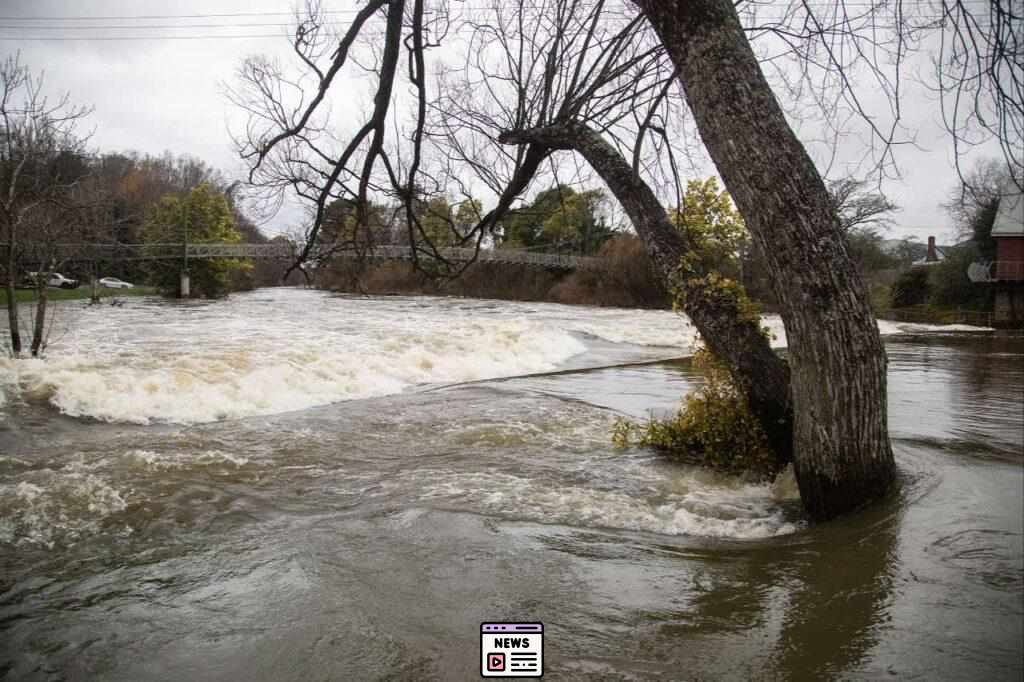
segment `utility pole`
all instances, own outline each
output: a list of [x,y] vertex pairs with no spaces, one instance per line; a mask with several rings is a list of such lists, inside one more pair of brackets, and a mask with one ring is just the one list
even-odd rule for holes
[[97,263],[94,259],[91,263],[91,289],[90,304],[93,305],[100,303],[99,285],[98,278],[98,268]]
[[185,210],[183,246],[183,268],[180,277],[180,285],[179,298],[188,298],[190,295],[190,283],[188,265],[188,242],[189,220],[190,219],[188,207],[186,203]]

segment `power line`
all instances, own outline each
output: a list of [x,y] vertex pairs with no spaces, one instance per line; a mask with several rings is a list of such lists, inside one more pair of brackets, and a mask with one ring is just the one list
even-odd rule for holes
[[[166,31],[171,30],[257,28],[295,28],[295,22],[246,22],[241,23],[163,24],[134,24],[118,25],[84,24],[68,26],[53,26],[29,24],[0,25],[0,31],[9,32],[34,31],[67,31],[90,30],[98,31],[151,30]],[[280,38],[287,32],[273,33],[241,34],[221,33],[197,35],[18,35],[14,34],[0,35],[4,40],[39,41],[132,41],[248,39]],[[292,16],[290,12],[239,12],[168,15],[133,15],[84,17],[80,16],[44,16],[22,17],[0,16],[0,21],[89,21],[112,20],[117,21]],[[793,20],[814,7],[836,11],[836,5],[808,4],[794,8],[794,14],[767,16],[757,16],[757,9],[778,9],[777,5],[748,5],[740,9],[743,15],[751,19],[755,17],[767,27]],[[889,8],[873,2],[845,2],[842,7],[871,7],[883,10]],[[348,22],[341,20],[323,21],[321,26],[328,27],[348,26]],[[904,0],[904,5],[933,6],[930,0]],[[916,15],[916,20],[937,21],[943,19],[944,15]],[[330,10],[321,13],[325,15],[354,14],[360,10]],[[965,4],[987,5],[990,0],[959,0]],[[495,8],[459,5],[461,10],[490,10]],[[360,32],[364,37],[384,37],[384,32]],[[625,10],[624,6],[614,7],[605,7],[608,12]],[[530,5],[523,3],[524,8],[540,9],[543,5]],[[450,28],[448,33],[461,33],[459,28]],[[984,30],[991,26],[978,25]]]
[[135,41],[139,40],[150,41],[175,40],[248,39],[281,38],[286,34],[280,33],[274,34],[251,34],[247,35],[231,34],[206,35],[194,36],[103,36],[81,37],[33,36],[3,36],[3,40],[26,41]]
[[[191,40],[244,39],[262,39],[291,37],[291,32],[282,31],[278,33],[252,34],[239,34],[225,33],[201,35],[183,35],[117,36],[34,36],[0,35],[0,39],[11,41],[57,41],[61,42],[78,41],[146,41]],[[763,28],[767,30],[774,27],[773,21],[780,25],[785,25],[778,19],[773,20],[763,17],[764,25],[747,27],[749,29]],[[385,32],[361,32],[359,37],[381,38],[386,36]],[[993,27],[987,24],[977,24],[980,29],[986,30]],[[458,34],[467,32],[449,29],[448,34]],[[937,20],[943,17],[928,18],[924,17],[918,17],[924,20]],[[190,27],[165,27],[172,30]],[[244,25],[237,28],[245,28]]]
[[[0,25],[0,29],[5,30],[122,30],[155,29],[181,29],[204,28],[295,27],[294,22],[280,23],[246,23],[236,24],[226,23],[204,24],[148,24],[126,25],[101,25],[79,26],[4,26]],[[320,26],[348,26],[348,22],[323,22]]]
[[[255,12],[177,14],[153,15],[101,15],[93,16],[71,15],[56,15],[0,16],[0,21],[116,21],[192,19],[246,17],[295,16],[295,12],[283,12],[261,11]],[[854,2],[842,2],[842,7],[861,7],[887,9],[894,7],[895,3],[862,1]],[[756,2],[740,7],[740,11],[747,12],[768,8],[777,9],[784,5],[777,3],[764,4]],[[832,3],[808,3],[804,5],[794,6],[794,9],[833,9],[837,6]],[[904,0],[900,4],[906,7],[934,6],[934,0]],[[320,15],[353,15],[363,11],[358,9],[324,10]],[[959,0],[958,4],[986,6],[990,5],[991,0]],[[457,8],[467,10],[494,10],[495,6],[468,6],[460,3]],[[523,3],[523,9],[547,9],[551,5]],[[621,11],[627,9],[625,5],[604,7],[610,11]],[[425,13],[434,13],[435,10],[425,9]]]
[[[124,15],[90,16],[73,15],[57,16],[45,16],[41,15],[29,16],[0,16],[0,20],[5,21],[86,21],[137,20],[154,20],[188,18],[190,19],[201,18],[258,17],[267,16],[295,16],[295,12],[240,12],[238,13],[212,13],[165,15]],[[360,10],[330,10],[319,12],[324,15],[345,14],[357,14]]]

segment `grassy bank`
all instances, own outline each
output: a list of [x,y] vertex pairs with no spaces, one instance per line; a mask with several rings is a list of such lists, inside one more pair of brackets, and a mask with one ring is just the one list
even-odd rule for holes
[[877,314],[879,318],[893,321],[941,325],[962,324],[984,327],[992,327],[994,320],[994,313],[990,311],[976,310],[966,308],[921,304],[919,305],[886,309],[883,313]]
[[[107,299],[154,295],[158,292],[154,287],[137,286],[129,289],[112,289],[100,288],[99,293],[101,299]],[[91,295],[91,286],[82,286],[76,289],[49,289],[49,300],[54,301],[79,300],[88,300]],[[16,294],[16,300],[20,303],[29,303],[36,301],[36,291],[32,289],[17,289]],[[0,290],[0,304],[7,304],[7,290]]]

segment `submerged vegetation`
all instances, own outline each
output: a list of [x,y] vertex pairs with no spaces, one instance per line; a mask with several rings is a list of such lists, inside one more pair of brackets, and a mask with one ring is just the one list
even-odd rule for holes
[[[695,354],[692,364],[706,376],[706,382],[699,390],[685,397],[678,413],[667,419],[653,419],[641,424],[621,419],[613,430],[613,441],[618,447],[648,446],[684,462],[706,466],[727,473],[762,479],[774,477],[791,459],[790,413],[787,406],[756,390],[775,384],[784,393],[789,371],[769,347],[769,331],[761,325],[760,310],[736,279],[741,271],[740,256],[749,241],[742,218],[738,215],[727,192],[720,190],[714,179],[688,184],[680,207],[671,213],[670,221],[679,234],[682,248],[674,271],[669,276],[674,310],[687,313],[696,323],[708,346]],[[716,328],[723,331],[717,338],[707,335]],[[751,366],[758,367],[759,376],[751,375]],[[751,347],[758,352],[747,355]]]
[[701,349],[693,358],[693,365],[705,375],[706,381],[701,388],[685,397],[677,413],[666,419],[651,419],[642,423],[621,419],[616,422],[613,433],[613,443],[620,448],[635,446],[650,447],[680,461],[705,466],[731,474],[741,474],[761,479],[771,478],[781,470],[779,460],[769,446],[767,436],[751,411],[743,394],[722,364],[707,349]]

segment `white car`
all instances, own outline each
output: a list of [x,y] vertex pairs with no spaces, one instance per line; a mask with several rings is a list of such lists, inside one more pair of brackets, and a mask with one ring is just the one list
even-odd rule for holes
[[[79,287],[79,280],[68,278],[59,273],[50,273],[47,280],[47,285],[52,288],[73,289]],[[37,280],[41,273],[35,272],[28,272],[23,285],[28,288],[35,288]]]
[[60,273],[52,273],[49,279],[48,284],[49,287],[53,287],[65,289],[74,289],[79,287],[79,280],[65,277]]
[[135,286],[132,284],[113,277],[106,277],[99,280],[100,285],[106,288],[132,288]]

